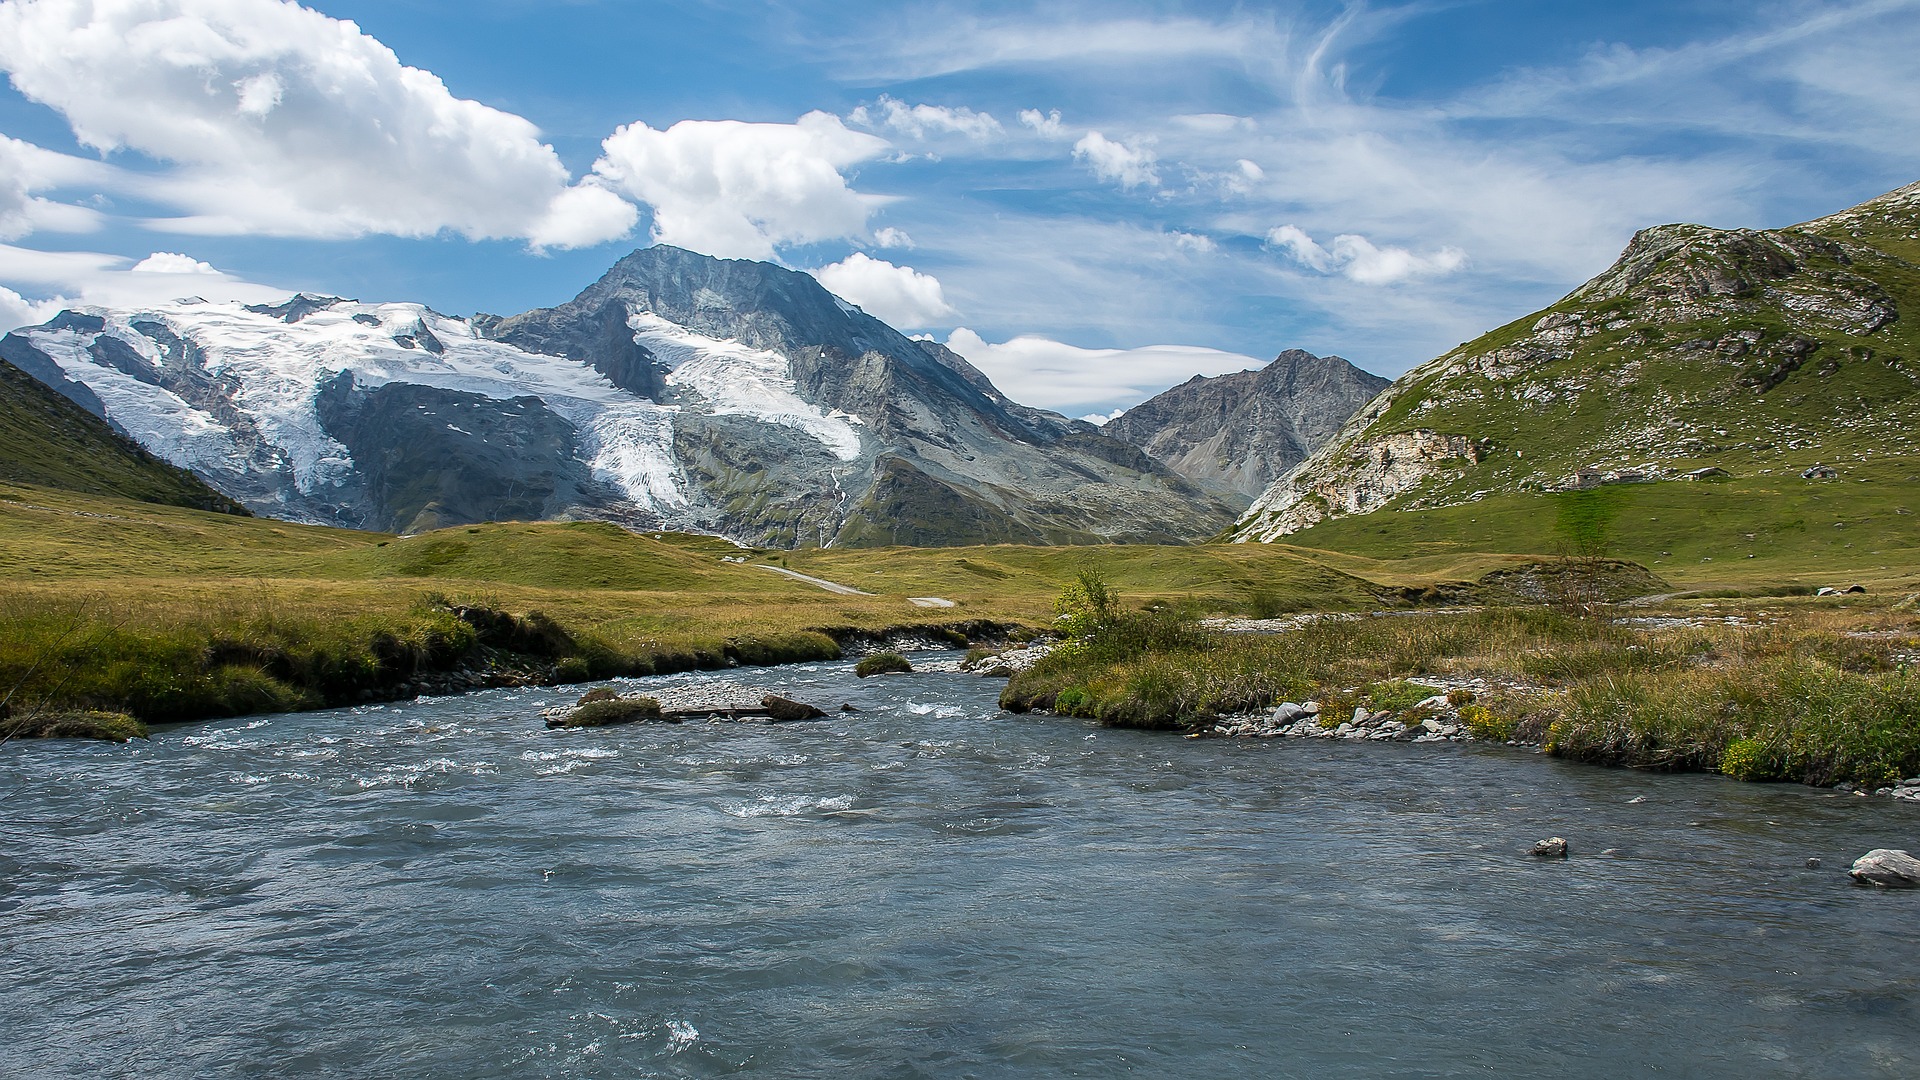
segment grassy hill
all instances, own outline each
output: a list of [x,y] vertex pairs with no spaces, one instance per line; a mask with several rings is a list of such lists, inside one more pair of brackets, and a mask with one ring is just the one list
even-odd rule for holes
[[216,492],[189,472],[159,460],[97,418],[6,361],[0,359],[0,480],[228,513],[246,513],[238,504]]
[[[1210,610],[1256,613],[1370,607],[1396,595],[1398,580],[1375,581],[1278,548],[1207,550],[1165,547],[893,549],[802,554],[742,549],[713,537],[632,533],[601,522],[509,522],[460,527],[405,537],[226,515],[0,482],[0,721],[7,706],[124,710],[151,721],[317,706],[406,693],[422,679],[478,663],[535,664],[537,677],[572,679],[817,658],[838,653],[831,633],[980,621],[1046,626],[1059,588],[1084,569],[1106,575],[1134,604],[1165,600]],[[469,609],[500,613],[542,641],[537,657],[491,657]],[[868,595],[841,595],[775,572],[790,569],[855,586]],[[949,599],[952,609],[918,608],[911,597]]]
[[[1908,549],[1900,519],[1920,502],[1920,320],[1920,184],[1825,219],[1774,232],[1673,225],[1643,231],[1613,267],[1552,307],[1501,327],[1404,376],[1293,477],[1268,492],[1236,529],[1235,538],[1397,554],[1440,543],[1490,550],[1550,551],[1567,543],[1554,493],[1604,489],[1614,549],[1635,558],[1829,558],[1857,551]],[[1718,470],[1708,482],[1683,479],[1697,470]]]

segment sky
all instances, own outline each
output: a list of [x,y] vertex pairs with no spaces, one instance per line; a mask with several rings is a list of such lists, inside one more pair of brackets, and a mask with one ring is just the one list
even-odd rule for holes
[[1110,415],[1191,376],[1252,368],[1289,347],[1336,354],[1389,377],[1550,302],[1606,268],[1638,228],[1679,220],[1728,227],[1785,227],[1920,179],[1920,0],[1610,0],[1423,0],[1367,3],[989,2],[486,0],[5,0],[0,23],[0,325],[28,325],[72,304],[133,305],[181,296],[255,300],[301,291],[504,315],[566,301],[632,248],[659,242],[802,270],[901,330],[949,343],[1018,401],[1075,415]]

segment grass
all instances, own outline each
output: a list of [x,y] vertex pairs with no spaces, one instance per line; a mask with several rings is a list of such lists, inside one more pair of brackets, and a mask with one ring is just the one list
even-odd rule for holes
[[615,697],[584,702],[568,714],[559,726],[570,729],[606,727],[638,722],[662,719],[662,707],[656,699],[649,697],[623,698]]
[[0,482],[33,484],[100,495],[124,497],[142,501],[244,514],[242,507],[213,490],[189,472],[163,462],[113,430],[105,421],[91,414],[7,361],[0,359]]
[[1883,784],[1920,771],[1920,619],[1864,605],[1836,608],[1807,601],[1775,601],[1758,625],[1717,620],[1651,629],[1535,607],[1318,621],[1281,636],[1245,636],[1209,631],[1171,611],[1118,610],[1010,681],[1001,703],[1014,711],[1046,709],[1115,726],[1185,730],[1205,729],[1217,716],[1266,709],[1283,700],[1320,700],[1324,725],[1337,724],[1356,705],[1405,713],[1434,692],[1417,679],[1482,680],[1502,688],[1461,709],[1461,718],[1478,739],[1544,742],[1549,752],[1574,760],[1663,770],[1724,772],[1742,779]]
[[854,674],[863,679],[889,674],[909,673],[913,671],[912,665],[906,658],[895,652],[882,652],[862,658],[856,665]]

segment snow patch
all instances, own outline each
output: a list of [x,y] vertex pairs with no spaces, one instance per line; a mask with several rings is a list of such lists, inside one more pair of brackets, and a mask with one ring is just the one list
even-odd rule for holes
[[738,415],[797,430],[817,440],[842,461],[854,461],[861,453],[861,439],[846,414],[826,413],[798,397],[789,359],[777,352],[753,349],[739,342],[705,337],[652,313],[638,313],[629,318],[635,342],[650,351],[670,372],[666,380],[669,385],[698,396],[707,411],[717,415]]

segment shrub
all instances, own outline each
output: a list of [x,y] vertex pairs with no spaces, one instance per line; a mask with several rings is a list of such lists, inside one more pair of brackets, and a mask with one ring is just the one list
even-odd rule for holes
[[1460,708],[1459,716],[1475,740],[1494,742],[1506,742],[1513,738],[1516,725],[1512,718],[1498,715],[1484,705],[1470,704]]
[[588,691],[578,699],[577,705],[586,705],[601,701],[616,700],[619,696],[617,691],[609,687],[598,687]]
[[579,656],[569,656],[563,658],[556,663],[553,676],[555,682],[561,684],[569,684],[587,681],[593,678],[592,667],[587,659]]
[[1056,695],[1052,710],[1060,715],[1075,716],[1088,716],[1093,700],[1083,687],[1068,687]]
[[866,657],[859,661],[855,668],[855,674],[862,679],[887,674],[912,672],[913,668],[906,658],[895,652],[883,652]]
[[581,705],[565,718],[560,726],[567,728],[587,728],[611,726],[663,718],[658,700],[650,697],[637,697],[595,701]]
[[1729,743],[1722,755],[1720,769],[1722,773],[1740,780],[1762,780],[1771,778],[1771,770],[1767,762],[1768,755],[1766,745],[1758,739],[1742,738]]

